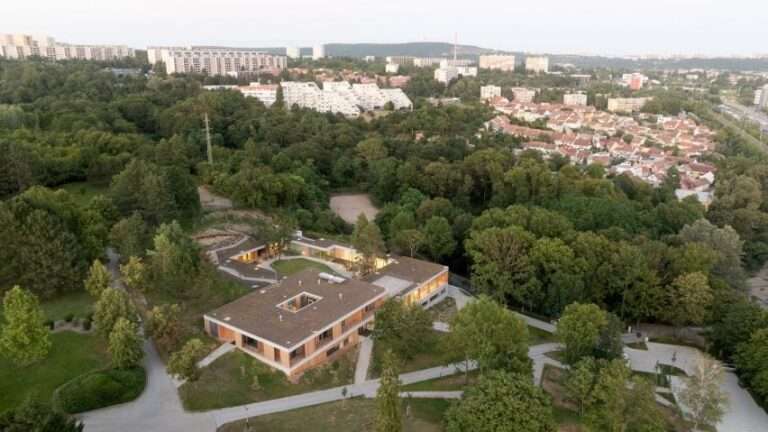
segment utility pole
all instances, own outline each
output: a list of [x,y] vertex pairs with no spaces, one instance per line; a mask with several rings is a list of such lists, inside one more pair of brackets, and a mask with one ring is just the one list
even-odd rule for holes
[[209,120],[207,112],[204,115],[205,129],[206,137],[207,151],[208,163],[213,166],[213,158],[211,141],[209,124]]

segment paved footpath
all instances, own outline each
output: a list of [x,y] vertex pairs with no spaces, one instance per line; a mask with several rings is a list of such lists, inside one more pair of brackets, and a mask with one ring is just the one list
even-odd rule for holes
[[368,337],[362,337],[361,342],[359,346],[358,357],[355,368],[354,384],[361,384],[366,381],[372,355],[373,341]]

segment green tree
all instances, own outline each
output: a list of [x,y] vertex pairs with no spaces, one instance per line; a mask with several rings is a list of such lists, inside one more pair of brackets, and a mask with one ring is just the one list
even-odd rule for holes
[[487,296],[480,296],[477,300],[470,303],[460,310],[451,321],[451,332],[446,335],[446,342],[451,352],[460,353],[466,361],[472,360],[476,361],[481,373],[486,373],[490,370],[496,369],[514,373],[525,374],[531,374],[531,362],[528,356],[528,341],[529,337],[527,325],[510,311]]
[[180,319],[181,309],[179,305],[175,304],[165,304],[153,307],[149,313],[147,319],[146,328],[147,332],[155,341],[158,345],[167,351],[175,350],[180,341],[182,330]]
[[431,345],[433,341],[432,332],[432,321],[428,312],[418,305],[407,305],[397,299],[390,299],[385,302],[377,312],[374,330],[373,338],[392,350],[395,355],[404,360],[411,359],[417,353],[421,351],[427,346]]
[[146,271],[146,267],[143,262],[142,259],[136,256],[131,256],[125,264],[120,265],[120,271],[123,281],[128,288],[135,290],[144,291],[146,284],[146,280],[147,276]]
[[200,339],[195,338],[186,342],[184,346],[179,350],[171,354],[167,367],[169,373],[177,377],[190,381],[196,381],[199,377],[199,370],[196,363],[206,354],[206,347]]
[[721,388],[724,377],[722,368],[718,362],[708,357],[702,356],[698,359],[693,374],[685,379],[685,387],[680,395],[680,401],[684,404],[693,423],[692,430],[698,430],[700,426],[714,427],[723,417],[728,400],[727,396]]
[[109,336],[108,349],[114,367],[123,369],[133,367],[138,365],[143,357],[142,340],[136,323],[132,322],[125,318],[121,317],[116,322]]
[[376,263],[377,259],[384,255],[385,249],[384,243],[378,226],[374,223],[369,222],[365,214],[361,213],[358,217],[352,237],[352,244],[361,256],[358,263],[360,272],[365,275],[372,273],[376,270]]
[[5,356],[18,365],[25,366],[36,362],[46,357],[51,347],[49,329],[44,325],[45,316],[34,294],[17,286],[5,293],[3,300],[3,318],[5,323],[0,330],[0,346]]
[[677,327],[687,324],[701,325],[705,321],[710,307],[714,298],[708,280],[707,276],[699,272],[682,275],[676,278],[668,289],[667,304],[665,307],[666,318]]
[[395,250],[402,254],[406,254],[413,258],[418,250],[424,245],[426,239],[423,233],[417,229],[407,229],[396,232],[393,238],[392,242]]
[[197,245],[185,234],[178,222],[174,221],[172,223],[160,225],[154,238],[154,250],[150,251],[151,259],[151,273],[156,285],[163,286],[166,290],[173,291],[184,290],[188,288],[188,282],[198,272],[200,261]]
[[747,342],[756,331],[763,328],[768,328],[768,312],[764,311],[760,306],[747,299],[726,305],[722,314],[715,317],[716,321],[712,327],[711,337],[716,351],[720,353],[724,358],[729,359],[734,355],[738,346],[743,343]]
[[713,268],[713,273],[723,278],[733,286],[739,287],[743,285],[745,277],[742,262],[744,243],[737,232],[729,226],[719,228],[705,219],[700,219],[690,225],[686,225],[679,233],[681,240],[687,243],[696,242],[706,245],[709,249],[718,253],[719,257]]
[[480,378],[477,384],[465,391],[460,402],[452,406],[445,414],[446,432],[554,432],[556,428],[549,397],[539,388],[532,383],[529,375],[493,372]]
[[564,345],[563,351],[566,363],[573,365],[586,356],[591,356],[598,345],[601,333],[608,323],[607,313],[594,304],[583,304],[575,303],[566,307],[562,316],[557,325],[556,335]]
[[94,324],[98,333],[105,338],[108,338],[117,322],[121,317],[130,320],[135,320],[135,310],[128,297],[124,291],[114,288],[107,288],[102,293],[99,299],[94,306]]
[[738,346],[735,358],[737,367],[740,372],[742,377],[749,385],[755,393],[764,399],[768,399],[768,328],[764,328],[753,333],[748,342],[744,342]]
[[519,304],[532,307],[535,295],[530,291],[529,276],[532,269],[529,258],[529,252],[535,240],[532,234],[516,226],[505,228],[494,227],[478,231],[473,230],[466,242],[466,249],[472,261],[472,283],[484,293],[491,296],[502,303],[510,299]]
[[377,388],[376,400],[377,412],[376,410],[375,428],[376,432],[402,432],[403,426],[401,408],[401,403],[399,398],[400,388],[400,384],[395,356],[391,351],[387,351],[384,356],[382,373],[378,390]]
[[7,410],[0,414],[0,431],[7,432],[82,432],[84,427],[83,423],[74,418],[72,418],[61,412],[54,410],[49,406],[32,400],[27,400],[22,404],[14,408]]
[[590,400],[596,381],[598,369],[598,365],[593,357],[585,357],[566,371],[566,377],[564,383],[565,395],[572,401],[577,404],[579,411],[579,415],[583,416],[585,407]]
[[107,268],[98,260],[94,260],[89,272],[88,278],[86,279],[84,283],[86,291],[93,297],[98,299],[103,291],[105,289],[109,287],[111,279]]
[[424,240],[425,247],[432,259],[439,262],[443,258],[450,255],[454,252],[456,245],[451,227],[447,219],[438,216],[428,219],[423,228]]
[[145,222],[138,212],[134,212],[131,216],[120,220],[112,227],[109,237],[111,243],[122,256],[133,256],[142,257],[146,255],[150,240]]

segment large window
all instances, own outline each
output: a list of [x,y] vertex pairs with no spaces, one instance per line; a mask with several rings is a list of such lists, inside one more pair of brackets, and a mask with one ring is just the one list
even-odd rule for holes
[[330,341],[333,337],[333,332],[331,327],[323,332],[318,336],[318,345],[321,345],[326,343]]

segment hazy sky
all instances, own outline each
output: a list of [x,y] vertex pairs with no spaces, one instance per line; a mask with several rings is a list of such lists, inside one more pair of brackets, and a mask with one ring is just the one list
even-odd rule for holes
[[46,33],[63,42],[126,44],[140,49],[148,45],[180,45],[199,44],[245,46],[311,45],[318,42],[377,42],[452,41],[456,32],[460,42],[498,49],[547,53],[660,54],[680,53],[737,54],[768,53],[768,0],[637,0],[633,1],[599,0],[472,0],[468,1],[428,0],[324,0],[217,0],[10,0],[0,15],[0,33]]

